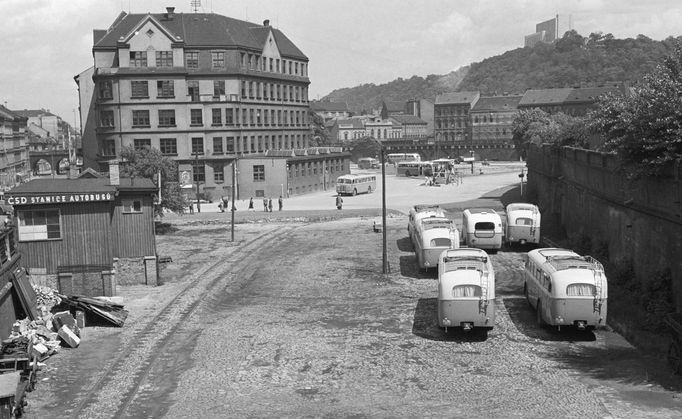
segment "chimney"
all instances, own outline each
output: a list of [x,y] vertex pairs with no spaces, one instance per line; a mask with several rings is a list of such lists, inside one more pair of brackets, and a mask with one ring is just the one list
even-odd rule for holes
[[175,7],[166,7],[166,11],[165,18],[169,20],[172,20],[174,17],[174,11]]
[[269,26],[270,21],[271,20],[267,19],[263,21],[263,26],[265,27],[269,27],[270,25]]

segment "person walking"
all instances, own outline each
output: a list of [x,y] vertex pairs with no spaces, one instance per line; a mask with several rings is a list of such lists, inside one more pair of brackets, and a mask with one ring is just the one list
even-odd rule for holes
[[268,200],[268,211],[271,212],[273,211],[273,205],[272,200],[270,197]]
[[224,196],[220,199],[222,200],[223,208],[223,212],[228,209],[229,199],[227,196]]
[[255,211],[254,206],[253,197],[251,197],[249,201],[248,211]]
[[268,212],[268,199],[266,198],[264,198],[263,201],[264,208],[264,212]]
[[343,200],[340,195],[337,194],[336,199],[336,206],[338,210],[341,210],[342,208]]
[[283,207],[283,199],[282,195],[280,195],[278,201],[278,210],[281,211],[282,211]]

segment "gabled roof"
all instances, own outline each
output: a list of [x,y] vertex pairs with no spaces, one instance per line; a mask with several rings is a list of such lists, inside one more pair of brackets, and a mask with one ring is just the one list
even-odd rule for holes
[[350,129],[348,128],[357,129],[364,129],[364,125],[363,125],[362,121],[356,118],[351,118],[349,119],[340,119],[336,120],[336,124],[340,129],[343,124],[343,129]]
[[386,107],[386,108],[389,113],[394,112],[405,112],[406,106],[406,102],[404,101],[383,101],[383,103]]
[[516,110],[520,101],[523,96],[519,95],[515,95],[513,96],[503,96],[481,97],[479,99],[473,107],[471,111],[472,113],[479,112]]
[[480,91],[463,91],[461,92],[454,92],[444,93],[436,97],[435,104],[470,104],[475,102],[480,96]]
[[414,124],[427,125],[427,122],[416,116],[414,115],[407,114],[403,115],[393,115],[388,118],[393,120],[399,124]]
[[10,195],[29,195],[39,193],[51,195],[65,193],[98,193],[115,192],[119,189],[126,190],[157,190],[151,179],[145,178],[120,178],[120,185],[111,185],[109,177],[95,178],[86,178],[66,179],[34,179],[26,183],[21,184],[6,193]]
[[601,87],[574,88],[570,93],[566,99],[566,102],[570,103],[583,102],[595,102],[599,97],[608,93],[612,93],[621,94],[622,92],[620,88],[615,86],[604,86]]
[[51,116],[54,117],[58,117],[46,110],[42,109],[34,110],[29,110],[25,109],[23,110],[15,110],[11,111],[13,112],[19,116],[27,118],[36,117],[47,117]]
[[526,106],[555,105],[565,102],[573,89],[574,88],[557,88],[553,89],[529,89],[524,94],[518,105],[519,107]]
[[318,101],[317,101],[310,102],[311,109],[315,112],[349,112],[348,108],[347,103],[343,102]]
[[174,13],[172,18],[167,18],[166,13],[148,14],[130,14],[122,13],[114,22],[105,35],[95,42],[93,50],[103,49],[108,50],[116,48],[119,41],[124,40],[138,27],[151,17],[170,34],[174,35],[174,41],[184,43],[185,48],[214,47],[234,48],[239,47],[262,51],[268,31],[272,31],[275,41],[282,56],[308,61],[307,57],[279,30],[272,27],[240,20],[212,13]]
[[0,120],[5,120],[12,121],[20,119],[27,119],[27,118],[20,115],[15,112],[8,109],[2,105],[0,105]]

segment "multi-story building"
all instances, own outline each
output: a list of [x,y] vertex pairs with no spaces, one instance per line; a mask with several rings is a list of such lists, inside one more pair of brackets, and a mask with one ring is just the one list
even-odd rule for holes
[[536,32],[532,34],[525,36],[524,42],[524,46],[528,47],[532,47],[539,42],[550,43],[554,42],[562,37],[568,31],[572,30],[572,15],[565,16],[556,14],[554,18],[541,22],[536,25]]
[[438,144],[448,146],[464,146],[468,145],[471,139],[470,112],[473,107],[480,98],[480,92],[476,91],[466,91],[462,92],[445,93],[436,97],[434,108],[434,120],[435,142]]
[[427,122],[416,116],[407,114],[403,115],[395,115],[388,118],[390,119],[399,130],[398,138],[407,139],[417,139],[427,137]]
[[530,89],[525,92],[518,104],[518,110],[538,108],[548,113],[552,114],[560,112],[571,115],[577,116],[581,116],[593,109],[599,97],[608,93],[619,94],[624,94],[624,85],[616,83],[611,85],[606,86],[571,88],[537,89]]
[[514,119],[518,112],[518,104],[522,97],[521,95],[511,95],[507,96],[502,96],[480,97],[471,110],[472,141],[473,145],[505,146],[503,145],[512,146],[512,124]]
[[347,119],[337,119],[331,128],[330,132],[335,139],[341,142],[345,142],[350,140],[362,138],[362,137],[366,136],[366,132],[363,118],[354,117]]
[[[307,147],[311,133],[308,117],[308,59],[293,42],[266,20],[260,25],[212,13],[176,13],[169,7],[165,13],[131,14],[121,13],[108,30],[93,30],[94,67],[91,74],[95,87],[89,86],[88,70],[76,77],[81,97],[81,121],[89,121],[88,109],[94,113],[94,135],[83,137],[84,165],[104,172],[111,161],[119,159],[122,147],[154,147],[178,162],[180,171],[190,171],[193,182],[215,195],[229,194],[231,185],[231,163],[238,156],[261,153],[273,149],[298,149]],[[88,100],[88,94],[93,95],[95,100]]]
[[387,119],[391,116],[405,114],[407,109],[406,102],[402,101],[382,101],[382,103],[378,113],[383,120]]
[[401,133],[401,127],[389,119],[383,119],[379,117],[374,117],[365,121],[365,131],[366,135],[381,141],[388,139],[399,138]]
[[46,136],[55,139],[60,139],[64,136],[60,131],[60,124],[61,118],[44,109],[34,110],[28,110],[13,110],[13,112],[20,116],[27,118],[27,124],[29,127],[33,125],[37,127],[36,131],[40,131],[45,130]]
[[30,167],[28,155],[28,139],[27,124],[28,118],[23,117],[1,105],[0,106],[0,189],[6,190],[18,184],[29,176]]
[[325,121],[337,119],[342,119],[349,118],[351,114],[346,103],[344,102],[318,101],[314,101],[310,103],[311,110],[324,119]]

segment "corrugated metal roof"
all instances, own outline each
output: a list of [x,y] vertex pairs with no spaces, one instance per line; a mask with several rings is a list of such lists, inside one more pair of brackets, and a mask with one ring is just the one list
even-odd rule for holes
[[141,24],[151,18],[171,35],[176,42],[184,42],[186,48],[201,47],[241,47],[258,50],[263,50],[268,31],[272,31],[281,56],[297,58],[305,61],[309,60],[280,30],[212,13],[174,13],[172,20],[167,18],[164,13],[156,14],[123,14],[117,18],[105,35],[94,44],[93,49],[110,49],[115,48],[120,40],[125,39]]

